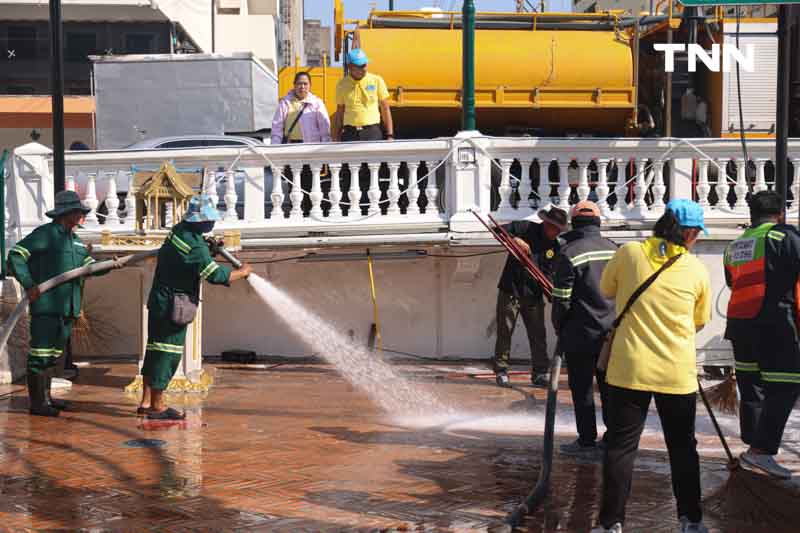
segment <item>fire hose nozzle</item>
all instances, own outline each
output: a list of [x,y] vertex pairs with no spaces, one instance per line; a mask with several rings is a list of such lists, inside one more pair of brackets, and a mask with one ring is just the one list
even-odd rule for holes
[[205,239],[209,246],[212,255],[220,255],[231,264],[234,268],[238,269],[242,267],[242,262],[236,258],[233,254],[224,247],[224,241],[215,239],[212,235]]

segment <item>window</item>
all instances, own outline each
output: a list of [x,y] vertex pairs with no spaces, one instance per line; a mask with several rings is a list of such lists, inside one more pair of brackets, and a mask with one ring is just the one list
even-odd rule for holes
[[36,59],[36,28],[25,26],[9,26],[7,36],[7,48],[9,52],[13,52],[14,59]]
[[87,33],[69,32],[66,37],[66,52],[65,57],[67,61],[78,62],[89,62],[89,56],[97,53],[96,33]]
[[207,140],[205,145],[210,147],[233,146],[247,146],[244,142],[233,140]]
[[151,34],[128,34],[125,38],[125,53],[130,54],[146,54],[155,52],[153,44],[154,40],[154,36]]
[[182,140],[172,141],[160,144],[156,148],[160,149],[179,148],[189,148],[200,147],[204,146],[204,140]]

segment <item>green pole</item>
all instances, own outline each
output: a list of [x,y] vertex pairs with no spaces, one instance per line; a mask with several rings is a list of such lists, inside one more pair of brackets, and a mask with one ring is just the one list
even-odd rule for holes
[[476,130],[475,95],[475,6],[473,0],[464,0],[462,12],[462,73],[463,77],[462,84],[462,130],[467,131]]
[[394,0],[389,0],[389,9],[390,11],[394,11]]
[[8,150],[6,148],[0,157],[0,231],[2,231],[2,235],[0,237],[0,280],[5,280],[6,276],[6,257],[5,204],[5,164],[9,154]]

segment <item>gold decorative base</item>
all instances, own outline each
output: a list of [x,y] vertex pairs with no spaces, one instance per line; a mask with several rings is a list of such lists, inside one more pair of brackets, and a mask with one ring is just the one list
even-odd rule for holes
[[203,392],[207,392],[213,383],[213,377],[204,370],[202,370],[199,379],[195,381],[193,381],[184,376],[172,379],[167,387],[166,392],[170,393],[181,392],[189,392],[194,393]]
[[141,375],[137,375],[132,382],[125,387],[124,390],[125,393],[131,393],[140,392],[143,387],[143,379]]
[[[170,393],[203,393],[208,392],[213,382],[213,377],[203,369],[198,380],[193,381],[184,376],[174,378],[170,382],[165,392]],[[142,375],[137,375],[135,379],[128,385],[124,388],[124,392],[129,393],[141,392],[143,385]]]

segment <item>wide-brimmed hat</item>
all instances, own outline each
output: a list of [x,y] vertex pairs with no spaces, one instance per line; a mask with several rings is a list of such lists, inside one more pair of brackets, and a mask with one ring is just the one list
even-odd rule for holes
[[549,210],[540,210],[537,214],[542,221],[553,225],[557,227],[562,233],[568,229],[568,219],[566,211],[552,205]]
[[194,223],[218,221],[222,219],[212,199],[206,195],[196,195],[190,199],[185,215],[184,213],[183,221]]
[[89,213],[91,210],[83,205],[78,195],[75,191],[68,190],[58,192],[55,197],[55,205],[53,209],[45,213],[49,218],[55,218],[74,211],[79,211],[85,214]]

